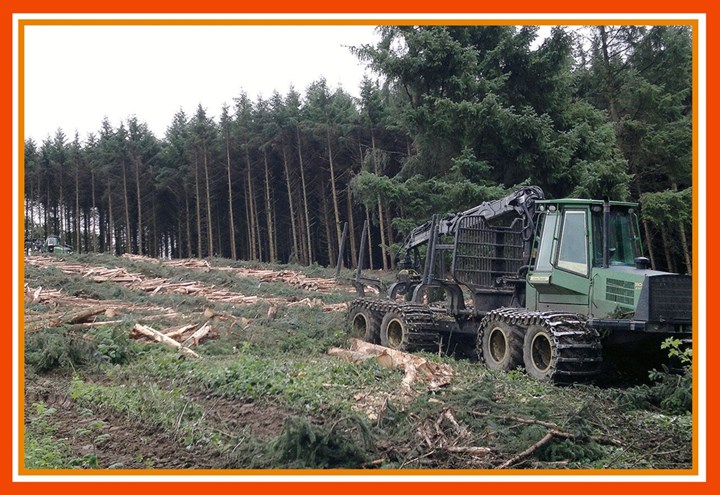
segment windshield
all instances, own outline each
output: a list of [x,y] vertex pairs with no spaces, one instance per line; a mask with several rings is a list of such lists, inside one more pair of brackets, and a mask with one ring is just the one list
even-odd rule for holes
[[[630,210],[622,211],[610,211],[609,219],[608,246],[608,259],[610,265],[620,265],[633,266],[635,258],[640,256],[639,237],[636,227],[636,216]],[[593,266],[602,266],[603,259],[602,252],[603,243],[602,239],[603,219],[603,212],[593,212]]]

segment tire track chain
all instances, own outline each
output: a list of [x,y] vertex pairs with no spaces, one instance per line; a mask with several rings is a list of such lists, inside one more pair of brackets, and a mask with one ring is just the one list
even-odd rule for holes
[[523,336],[531,326],[539,325],[545,328],[551,336],[550,340],[554,358],[551,363],[551,380],[557,383],[577,382],[590,380],[599,374],[602,361],[602,347],[599,334],[595,329],[587,327],[585,316],[574,313],[529,311],[521,308],[501,308],[487,313],[480,324],[480,334],[493,321],[503,321],[511,325],[522,328]]
[[436,316],[436,311],[425,305],[374,298],[358,298],[350,303],[349,311],[356,307],[361,307],[370,311],[381,321],[386,314],[392,311],[397,312],[406,325],[407,333],[407,345],[404,350],[411,352],[420,351],[437,352],[440,341]]

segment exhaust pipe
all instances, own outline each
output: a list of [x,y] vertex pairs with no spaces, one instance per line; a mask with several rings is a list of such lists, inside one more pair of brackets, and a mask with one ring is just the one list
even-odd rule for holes
[[610,205],[608,196],[603,197],[603,236],[602,240],[603,258],[602,264],[603,268],[609,268],[609,233],[608,231],[609,227]]

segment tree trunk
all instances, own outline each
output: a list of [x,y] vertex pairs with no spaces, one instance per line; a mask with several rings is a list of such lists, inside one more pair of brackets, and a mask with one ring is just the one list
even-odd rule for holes
[[687,242],[687,238],[685,228],[681,219],[678,224],[682,249],[685,263],[686,267],[686,274],[692,274],[692,264],[689,247]]
[[297,228],[294,207],[288,160],[286,147],[283,144],[282,148],[283,158],[283,163],[286,181],[287,194],[288,196],[289,211],[291,223],[292,245],[291,255],[290,253],[289,261],[294,259],[297,261],[300,255],[298,247],[298,243]]
[[340,218],[339,213],[338,198],[335,181],[334,163],[332,151],[331,140],[330,126],[328,122],[326,131],[327,147],[330,172],[331,190],[333,202],[333,207],[335,223],[336,239],[336,244],[338,244],[342,236],[342,233],[340,225]]
[[373,256],[371,228],[370,216],[370,212],[369,208],[365,208],[367,225],[368,225],[367,236],[367,242],[368,254],[369,266],[370,270],[374,270],[373,261]]
[[[215,246],[216,248],[215,255],[222,257],[223,255],[223,248],[221,227],[220,222],[216,222],[216,230],[215,235],[217,240]],[[215,218],[220,218],[220,212],[219,210],[220,206],[216,204],[215,207],[216,209],[215,214]]]
[[257,205],[254,191],[248,147],[246,145],[247,179],[249,212],[251,247],[251,256],[253,260],[262,260],[263,255],[262,250],[261,232],[259,227]]
[[643,218],[642,222],[644,230],[645,237],[645,241],[648,248],[648,252],[652,269],[655,270],[657,265],[656,266],[656,262],[650,232],[650,228],[647,219]]
[[137,239],[138,249],[137,254],[142,255],[144,254],[143,248],[142,223],[142,213],[140,187],[140,160],[138,157],[134,157],[136,177],[136,185],[137,207]]
[[246,176],[244,183],[245,209],[246,233],[245,237],[246,241],[245,245],[247,250],[246,254],[249,259],[254,260],[254,245],[253,241],[254,237],[254,227],[251,226],[251,210],[248,181]]
[[323,216],[325,227],[327,242],[327,250],[328,254],[329,262],[328,264],[332,264],[333,260],[337,259],[334,248],[334,245],[332,237],[332,230],[330,226],[331,221],[328,209],[327,201],[325,192],[325,188],[323,186],[322,194],[322,198]]
[[127,185],[126,167],[124,161],[122,165],[123,177],[124,207],[126,230],[125,248],[125,252],[132,253],[131,240],[131,230],[129,210],[129,201]]
[[297,137],[297,141],[302,190],[303,200],[303,204],[305,219],[306,236],[307,244],[307,257],[306,264],[308,265],[312,264],[313,260],[312,243],[312,238],[310,230],[309,210],[305,177],[302,151],[300,130],[298,126],[296,129]]
[[[174,244],[177,248],[177,252],[173,251],[173,255],[175,255],[179,258],[183,258],[182,246],[183,228],[182,221],[180,216],[178,216],[177,223],[177,238],[173,240]],[[171,249],[173,249],[173,245],[171,242]],[[190,256],[185,256],[188,257]]]
[[616,125],[619,121],[619,117],[617,111],[615,100],[615,95],[612,71],[611,70],[607,33],[605,26],[600,25],[598,28],[600,34],[601,44],[601,48],[603,63],[603,75],[605,80],[606,94],[611,121]]
[[185,198],[186,220],[185,226],[186,230],[186,234],[187,256],[188,258],[193,257],[192,241],[191,228],[191,220],[189,200],[187,194],[183,197]]
[[[254,218],[254,223],[256,228],[255,237],[257,241],[257,250],[258,260],[263,261],[264,259],[263,241],[262,236],[262,231],[259,220],[259,215],[258,202],[254,192],[254,187],[251,187],[253,191],[251,195],[252,210]],[[253,186],[252,181],[250,186]]]
[[[678,227],[680,235],[680,240],[686,267],[686,273],[691,275],[692,271],[692,263],[685,228],[682,219],[679,219],[678,223]],[[678,189],[677,184],[674,180],[672,183],[672,190],[677,193]]]
[[386,239],[388,243],[388,255],[390,259],[390,266],[393,271],[395,268],[395,261],[390,249],[390,245],[391,245],[393,241],[392,230],[392,220],[390,211],[391,211],[389,206],[385,208],[387,234]]
[[114,224],[113,212],[112,203],[112,193],[111,180],[108,174],[107,192],[108,190],[108,219],[107,252],[109,253],[118,254],[115,252],[114,235],[115,231]]
[[671,254],[670,247],[670,241],[668,237],[668,233],[665,225],[661,224],[660,226],[661,234],[667,265],[668,271],[672,273],[677,273],[674,265],[674,260]]
[[157,223],[156,206],[156,198],[154,194],[152,196],[152,230],[153,234],[152,239],[152,249],[153,257],[158,258],[160,249],[159,250],[158,243]]
[[95,177],[94,171],[95,170],[91,169],[91,189],[92,211],[91,209],[92,217],[91,227],[92,243],[92,248],[94,253],[97,253],[98,249],[96,233],[97,227],[96,221],[96,217],[99,213],[96,204]]
[[228,192],[228,202],[229,224],[230,240],[231,256],[233,260],[237,260],[237,255],[235,235],[234,210],[233,205],[232,186],[231,165],[229,136],[226,135],[226,152],[227,170]]
[[75,248],[76,252],[81,253],[80,230],[81,232],[80,223],[80,217],[79,194],[79,171],[80,165],[78,160],[75,165],[76,165],[75,176],[75,232]]
[[212,214],[210,188],[208,158],[207,146],[203,143],[203,157],[205,181],[206,197],[207,224],[208,244],[208,256],[211,257],[215,255],[212,226]]
[[350,253],[351,251],[350,262],[351,268],[355,268],[357,259],[357,249],[354,235],[355,231],[354,224],[354,217],[353,213],[351,193],[349,183],[346,189],[346,197],[348,221],[348,226],[350,246]]
[[[645,237],[645,242],[648,249],[648,253],[650,260],[651,267],[654,271],[656,268],[656,262],[652,240],[650,233],[650,227],[648,222],[644,215],[643,216],[641,222],[643,226]],[[638,182],[637,187],[638,198],[640,198],[642,195],[640,184]]]
[[[387,255],[387,246],[385,237],[384,220],[384,213],[381,199],[378,195],[378,217],[380,233],[382,263],[384,272],[388,270]],[[377,153],[374,133],[371,133],[372,158],[374,171],[377,176],[379,173],[379,169],[377,161]]]
[[56,233],[64,240],[64,233],[65,227],[63,219],[63,205],[65,204],[64,191],[63,182],[64,184],[64,178],[63,169],[61,165],[60,169],[59,180],[59,200],[57,205],[55,209],[56,213],[57,231]]
[[203,258],[202,238],[201,217],[200,211],[199,174],[199,165],[198,161],[197,154],[195,154],[195,197],[196,222],[197,244],[197,258]]
[[86,252],[89,252],[90,240],[89,235],[90,237],[90,212],[87,208],[83,208],[83,241]]
[[[299,244],[300,248],[300,264],[309,265],[308,260],[309,258],[307,248],[308,250],[308,242],[306,239],[306,231],[304,217],[303,212],[304,214],[303,207],[297,211],[298,239]],[[299,201],[302,205],[302,196]]]
[[[43,209],[45,237],[49,236],[50,216],[49,212],[50,208],[50,200],[51,202],[50,193],[50,189],[49,180],[48,178],[46,186],[46,200],[45,205]],[[49,173],[48,176],[49,177]]]
[[269,256],[269,261],[274,264],[277,260],[276,258],[275,241],[275,234],[273,220],[272,204],[270,190],[270,181],[269,168],[266,150],[263,150],[263,154],[265,178],[265,202],[266,218],[268,234]]

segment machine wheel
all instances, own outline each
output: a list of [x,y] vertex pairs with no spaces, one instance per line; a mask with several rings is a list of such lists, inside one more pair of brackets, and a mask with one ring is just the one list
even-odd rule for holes
[[478,350],[488,368],[493,370],[508,371],[522,365],[523,359],[523,342],[520,328],[502,321],[490,321],[489,325],[480,333],[479,337],[480,341]]
[[380,327],[380,344],[391,349],[402,351],[408,350],[409,339],[408,336],[408,328],[407,323],[397,311],[390,311],[383,317]]
[[528,330],[525,336],[523,346],[523,360],[528,375],[537,380],[544,381],[552,380],[556,370],[557,360],[557,348],[554,337],[548,329],[539,325],[533,325]]
[[356,338],[372,343],[378,343],[380,335],[380,318],[369,309],[357,306],[350,309],[347,318],[350,336]]

